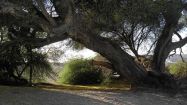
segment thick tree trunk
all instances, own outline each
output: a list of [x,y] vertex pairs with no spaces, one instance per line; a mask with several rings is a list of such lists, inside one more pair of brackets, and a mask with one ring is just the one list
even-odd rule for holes
[[177,26],[179,17],[177,18],[172,19],[174,20],[170,19],[167,19],[166,23],[163,30],[162,31],[161,35],[158,40],[156,45],[156,49],[155,47],[152,63],[152,69],[157,76],[159,81],[161,85],[165,87],[169,87],[176,88],[177,86],[175,79],[170,75],[165,73],[165,63],[167,58],[172,50],[174,50],[172,45],[173,45],[172,41],[172,37],[174,33],[176,26]]
[[165,62],[167,58],[172,50],[171,47],[172,49],[172,37],[176,26],[178,22],[178,21],[174,22],[169,23],[171,22],[166,23],[161,35],[158,40],[156,45],[156,49],[155,47],[152,63],[152,69],[157,72],[160,73],[164,72],[165,68]]
[[134,62],[134,58],[132,57],[121,49],[118,45],[114,43],[107,39],[101,37],[95,34],[89,33],[77,33],[79,34],[70,35],[70,37],[74,39],[74,40],[79,42],[83,44],[88,48],[99,53],[106,58],[112,63],[114,68],[121,76],[126,78],[130,81],[135,82],[139,82],[145,79],[147,75],[147,73],[144,68],[141,67]]
[[121,75],[122,78],[125,78],[131,82],[139,85],[143,83],[148,84],[148,86],[153,86],[153,85],[157,87],[175,88],[177,84],[173,83],[172,84],[173,80],[170,76],[167,75],[162,73],[158,74],[156,71],[156,73],[153,71],[147,71],[136,63],[135,64],[134,58],[127,53],[125,52],[116,44],[107,39],[101,37],[97,35],[89,33],[77,33],[79,34],[70,35],[74,40],[79,42],[83,44],[88,48],[99,53],[106,58],[112,63],[112,66],[115,70],[117,72]]
[[[165,62],[170,52],[169,46],[167,45],[163,46],[162,43],[163,42],[158,42],[159,44],[158,43],[154,52],[152,63],[152,70],[156,71],[156,72],[160,73],[164,72],[165,68]],[[164,40],[164,39],[165,38],[161,39]]]
[[[156,45],[156,48],[155,48],[152,62],[152,66],[153,70],[154,70],[161,73],[162,72],[164,71],[165,67],[165,62],[171,51],[175,49],[172,49],[173,45],[172,41],[172,37],[174,33],[174,31],[175,31],[178,24],[178,22],[181,16],[182,9],[180,9],[180,8],[176,6],[177,7],[170,8],[166,8],[168,9],[166,13],[163,14],[165,21],[165,25],[159,38]],[[176,0],[176,5],[181,5],[181,3],[177,1]],[[171,6],[173,6],[172,4]]]

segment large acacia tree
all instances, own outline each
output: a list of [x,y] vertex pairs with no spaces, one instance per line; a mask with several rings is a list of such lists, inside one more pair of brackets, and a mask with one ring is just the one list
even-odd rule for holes
[[[150,77],[148,72],[141,66],[135,63],[134,58],[126,52],[123,46],[128,46],[133,53],[138,56],[137,50],[140,43],[149,37],[155,36],[153,43],[156,46],[152,49],[154,50],[152,63],[152,67],[153,75],[158,75],[154,77],[159,77],[163,74],[165,67],[165,61],[171,51],[181,47],[186,44],[187,38],[181,38],[179,31],[185,27],[185,18],[181,23],[181,17],[185,15],[185,10],[187,7],[186,0],[0,0],[0,22],[1,26],[5,26],[10,27],[14,26],[19,27],[30,27],[30,29],[39,32],[45,32],[47,36],[43,37],[38,37],[27,40],[33,43],[35,48],[40,47],[55,42],[64,40],[68,38],[72,38],[74,40],[99,53],[108,59],[112,64],[114,69],[124,77],[133,82],[146,81]],[[181,40],[177,42],[172,42],[173,35],[177,35]],[[6,45],[11,42],[5,42],[0,44],[1,48],[0,51],[6,48]],[[102,36],[107,33],[115,37],[104,37]],[[24,39],[17,38],[17,40],[22,40]],[[137,37],[139,42],[137,44]]]

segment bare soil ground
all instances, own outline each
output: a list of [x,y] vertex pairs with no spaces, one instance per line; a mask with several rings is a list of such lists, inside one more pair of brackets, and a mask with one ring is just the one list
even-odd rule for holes
[[173,95],[158,91],[153,91],[152,89],[148,89],[136,91],[118,91],[114,92],[104,91],[100,91],[80,90],[68,90],[48,89],[44,90],[44,89],[25,87],[14,87],[0,86],[0,105],[187,105],[187,92],[184,91],[180,93]]

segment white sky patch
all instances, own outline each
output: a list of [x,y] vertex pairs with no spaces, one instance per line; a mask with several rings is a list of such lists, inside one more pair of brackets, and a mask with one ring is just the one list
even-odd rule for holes
[[[184,38],[187,37],[187,28],[184,29],[179,32],[179,33],[183,39]],[[183,54],[187,54],[187,44],[182,47]],[[179,38],[175,35],[174,34],[173,40],[175,41],[179,41]],[[179,54],[180,54],[180,49],[178,48],[176,53]]]
[[71,59],[80,59],[78,58],[82,59],[80,58],[86,59],[90,59],[96,56],[97,54],[97,53],[93,51],[86,48],[85,48],[81,50],[77,50],[73,49],[69,46],[68,45],[69,41],[68,40],[64,40],[64,41],[57,42],[49,45],[47,45],[41,48],[40,51],[44,53],[51,51],[49,50],[54,51],[59,51],[63,52],[61,55],[61,52],[58,56],[57,54],[57,59],[53,60],[54,59],[49,59],[50,62],[60,62],[62,63],[67,61]]
[[69,61],[67,60],[74,59],[82,58],[85,59],[90,59],[96,56],[97,54],[98,53],[94,52],[93,51],[86,48],[82,49],[84,50],[77,51],[79,50],[74,50],[70,49],[66,51],[65,52],[65,53],[61,56],[59,61],[62,62]]

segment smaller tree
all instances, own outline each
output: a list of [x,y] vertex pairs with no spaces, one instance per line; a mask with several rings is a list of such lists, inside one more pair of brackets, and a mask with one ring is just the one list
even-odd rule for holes
[[[1,45],[6,46],[6,48],[0,52],[1,56],[0,57],[0,69],[1,73],[0,78],[4,78],[2,81],[17,82],[15,83],[23,82],[27,83],[26,82],[23,75],[25,72],[27,75],[29,70],[30,77],[30,83],[32,83],[32,77],[34,77],[36,79],[47,77],[52,77],[54,74],[50,65],[48,61],[47,60],[46,56],[33,50],[33,44],[31,40],[34,38],[36,38],[36,32],[34,31],[30,31],[30,28],[20,27],[15,27],[15,26],[6,29],[6,34],[3,35],[3,37],[1,33],[1,39],[3,40],[2,42],[1,40]],[[7,38],[7,40],[4,40],[5,38]]]

